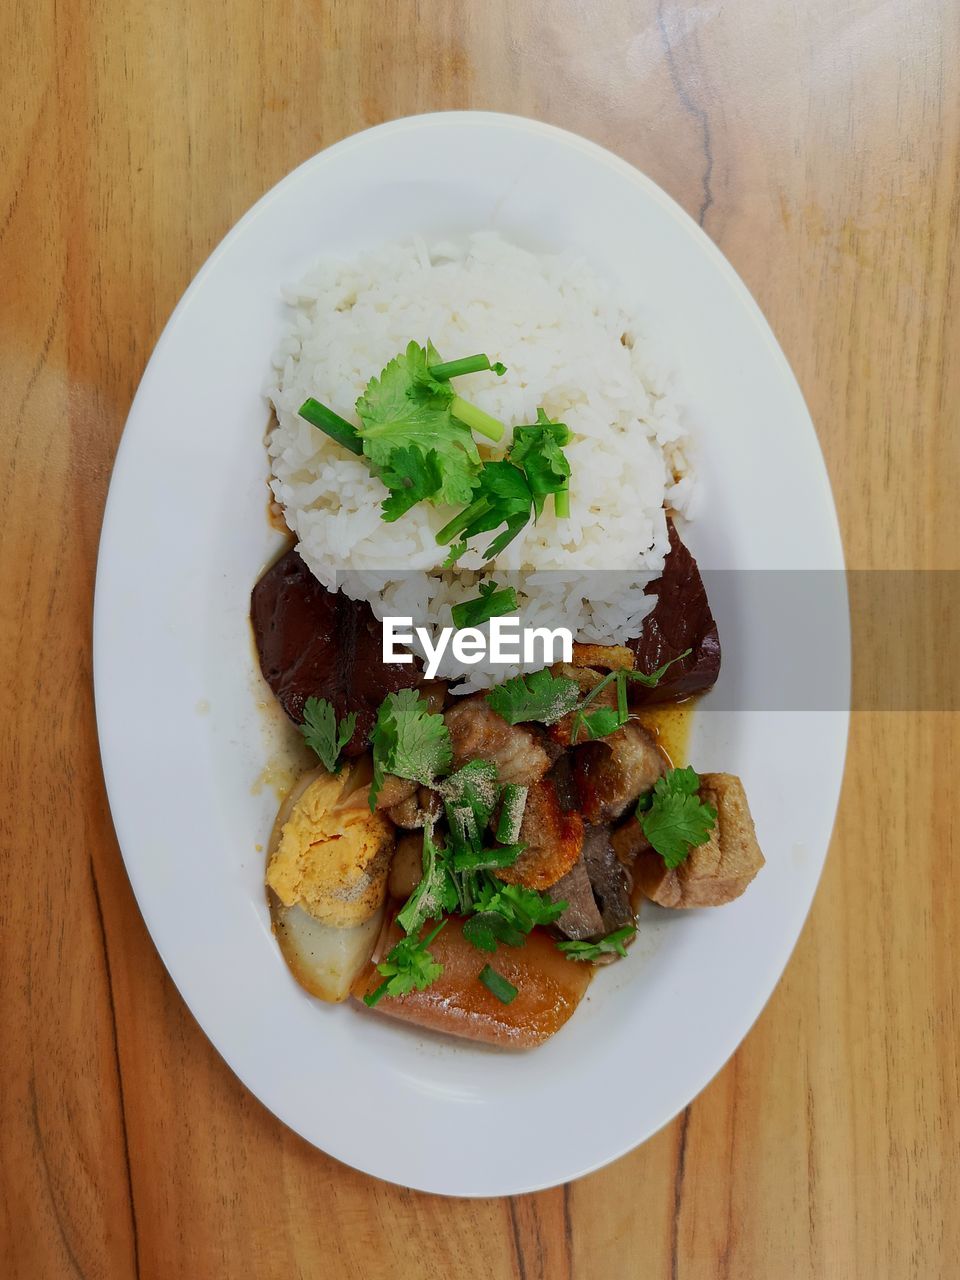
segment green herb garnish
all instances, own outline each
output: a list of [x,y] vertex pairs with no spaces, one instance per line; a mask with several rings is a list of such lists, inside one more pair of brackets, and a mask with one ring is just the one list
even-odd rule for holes
[[347,449],[357,455],[361,455],[363,451],[362,443],[356,427],[329,408],[313,398],[308,398],[299,409],[299,415]]
[[535,515],[540,518],[547,494],[556,494],[555,505],[558,509],[560,493],[566,494],[567,509],[563,512],[556,510],[557,516],[570,514],[567,490],[571,469],[562,447],[571,440],[571,433],[565,424],[552,421],[542,408],[538,408],[537,424],[516,427],[513,432],[513,440],[507,454],[509,460],[523,469],[533,496]]
[[[609,672],[589,691],[575,711],[571,728],[571,744],[583,739],[592,740],[608,736],[627,723],[630,718],[627,687],[630,680],[648,687],[656,687],[662,677],[672,665],[688,656],[692,650],[688,649],[649,674],[634,670],[622,669]],[[588,713],[586,709],[612,682],[615,686],[617,707],[599,707]]]
[[425,455],[418,447],[397,447],[389,456],[388,462],[381,466],[378,473],[381,480],[390,491],[390,496],[381,505],[383,521],[394,522],[420,501],[429,499],[440,492],[443,486],[443,471],[437,451],[431,448]]
[[540,407],[536,424],[515,427],[506,459],[484,463],[474,486],[472,501],[436,535],[438,543],[467,540],[479,534],[506,525],[504,529],[484,551],[484,558],[492,559],[503,551],[532,518],[538,518],[542,512],[546,494],[556,494],[557,514],[569,514],[568,493],[570,467],[561,447],[570,440],[570,433],[565,424],[553,422]]
[[624,725],[629,718],[628,714],[621,716],[617,708],[601,707],[591,712],[577,711],[571,730],[571,743],[583,740],[594,740],[608,736]]
[[454,854],[452,861],[453,870],[458,872],[505,868],[513,866],[527,845],[517,844],[480,849],[476,851],[465,849]]
[[456,910],[458,902],[457,890],[449,874],[440,850],[434,842],[432,830],[425,827],[423,835],[422,874],[420,881],[396,917],[397,921],[407,934],[417,934],[427,920],[441,918],[445,912]]
[[501,806],[495,833],[497,841],[507,846],[516,843],[519,839],[529,788],[518,784],[505,784],[501,794]]
[[637,819],[641,824],[644,834],[652,846],[662,857],[667,867],[672,869],[680,865],[692,849],[707,842],[717,821],[717,811],[714,806],[701,802],[698,795],[701,779],[690,766],[683,769],[671,769],[655,783],[649,808],[644,812],[638,804]]
[[486,559],[494,558],[514,539],[529,521],[532,501],[532,494],[524,473],[506,460],[483,463],[472,494],[472,502],[436,534],[437,543],[463,542],[481,533],[497,529],[502,525],[507,526],[490,544],[483,554]]
[[487,988],[502,1004],[509,1005],[516,997],[519,990],[487,963],[481,971],[479,975],[480,980]]
[[503,883],[490,877],[481,887],[477,897],[475,910],[487,912],[497,912],[525,934],[529,933],[535,926],[553,923],[566,909],[567,902],[554,902],[544,893],[519,885]]
[[459,542],[451,545],[441,567],[443,569],[453,568],[461,557],[469,548],[467,542]]
[[492,709],[511,725],[526,721],[535,721],[545,724],[552,724],[574,709],[580,699],[580,689],[575,680],[555,676],[548,668],[525,675],[520,675],[507,680],[489,691],[485,698]]
[[572,941],[558,942],[557,947],[568,959],[580,961],[594,961],[604,954],[614,953],[622,957],[626,956],[626,943],[634,938],[636,933],[636,926],[625,926],[594,942],[582,941]]
[[523,946],[526,934],[501,913],[480,911],[470,916],[464,923],[462,929],[463,935],[476,949],[489,953],[495,953],[499,942],[514,946]]
[[[426,456],[435,453],[441,483],[428,496],[434,502],[455,503],[469,500],[480,465],[480,458],[469,427],[452,414],[453,391],[447,383],[435,381],[429,373],[426,349],[412,341],[403,353],[387,364],[378,378],[372,378],[356,403],[363,449],[375,473],[381,476],[388,488],[396,470],[392,459],[397,450],[415,450],[424,460],[421,469],[427,468]],[[411,470],[408,453],[403,475]]]
[[500,792],[496,766],[485,760],[472,760],[444,780],[441,789],[451,829],[464,829],[464,815],[469,815],[470,825],[465,838],[471,847],[477,847],[477,841],[487,825],[495,809]]
[[380,707],[375,725],[371,735],[374,776],[370,791],[370,809],[375,810],[376,802],[386,772],[428,785],[449,768],[452,761],[452,748],[447,728],[442,715],[431,712],[429,705],[415,690],[408,688],[387,695]]
[[443,919],[424,939],[418,939],[414,934],[401,939],[390,951],[382,962],[377,965],[377,971],[387,979],[374,990],[362,998],[368,1007],[374,1007],[383,996],[395,997],[404,995],[414,990],[426,990],[443,971],[443,966],[434,959],[428,948],[447,922]]
[[500,362],[491,363],[487,355],[483,353],[446,362],[430,363],[429,368],[431,376],[438,381],[450,380],[455,377],[481,371],[492,370],[499,376],[503,376],[507,371],[507,367]]
[[357,716],[355,712],[350,712],[337,724],[334,708],[327,700],[310,697],[304,703],[303,712],[304,722],[299,728],[309,747],[313,750],[330,774],[339,772],[339,756],[354,734]]
[[451,610],[452,621],[457,628],[477,627],[494,617],[501,616],[516,612],[519,607],[515,588],[509,587],[499,590],[496,582],[480,583],[478,597],[454,605]]

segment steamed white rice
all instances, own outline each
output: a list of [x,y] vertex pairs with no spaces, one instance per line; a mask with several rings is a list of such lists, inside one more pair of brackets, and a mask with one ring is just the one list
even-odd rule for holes
[[[416,625],[449,626],[451,605],[476,596],[484,549],[495,534],[481,535],[453,572],[438,569],[447,553],[434,536],[457,510],[420,503],[394,524],[381,520],[380,505],[388,492],[367,466],[297,415],[302,402],[311,395],[356,424],[354,403],[372,377],[412,339],[432,341],[445,361],[482,351],[509,367],[502,379],[490,371],[457,379],[457,393],[507,423],[506,437],[495,447],[477,438],[484,458],[502,455],[514,425],[535,422],[538,405],[568,425],[574,437],[565,450],[571,465],[570,518],[557,520],[551,500],[539,522],[528,526],[482,575],[517,587],[523,626],[569,626],[578,640],[613,644],[635,635],[652,602],[642,588],[660,573],[668,545],[664,506],[688,515],[695,495],[687,439],[670,385],[659,371],[638,325],[585,263],[573,254],[534,254],[489,233],[477,233],[461,244],[414,241],[387,245],[350,261],[324,260],[302,282],[284,291],[292,319],[274,358],[268,393],[278,420],[268,436],[273,491],[307,565],[326,586],[369,601],[377,616],[413,616]],[[481,665],[467,668],[466,690],[488,686],[515,674],[523,666]],[[440,674],[463,675],[449,655]]]

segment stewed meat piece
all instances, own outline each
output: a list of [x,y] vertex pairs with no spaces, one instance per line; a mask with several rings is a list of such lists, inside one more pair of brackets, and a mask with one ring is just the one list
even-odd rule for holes
[[546,891],[553,902],[567,902],[567,907],[555,922],[556,929],[572,940],[584,940],[602,935],[603,925],[601,914],[594,896],[585,862],[582,855],[568,873]]
[[634,918],[629,895],[630,886],[627,874],[618,859],[611,844],[609,828],[602,826],[588,826],[585,830],[583,846],[583,857],[590,883],[601,917],[602,929],[605,934],[632,923]]
[[583,816],[590,823],[608,822],[621,816],[630,805],[651,788],[667,768],[667,760],[660,751],[652,734],[637,722],[631,721],[606,738],[578,747],[574,770]]
[[386,773],[377,795],[376,804],[376,810],[390,810],[402,804],[410,798],[415,796],[419,785],[416,781],[402,778],[394,774]]
[[647,897],[664,907],[680,908],[722,905],[740,896],[765,862],[757,841],[754,825],[741,780],[732,774],[701,774],[700,798],[717,809],[718,820],[706,844],[692,848],[683,862],[674,869],[667,868],[662,858],[652,849],[638,854],[634,868],[635,881]]
[[452,743],[454,769],[472,760],[487,760],[496,766],[500,782],[529,786],[543,778],[553,762],[541,741],[527,726],[510,724],[494,712],[482,696],[460,700],[445,712],[444,717]]
[[571,939],[581,940],[600,937],[634,921],[629,894],[629,880],[611,845],[609,829],[603,826],[587,826],[584,830],[582,854],[567,874],[547,890],[554,902],[567,901],[568,907],[555,923],[558,930]]
[[563,812],[554,782],[548,778],[530,787],[520,828],[519,842],[527,846],[514,865],[497,871],[500,880],[539,890],[547,889],[567,873],[580,856],[583,839],[583,822],[576,812]]
[[419,786],[415,791],[407,796],[400,802],[386,809],[387,815],[396,826],[409,830],[420,829],[437,818],[442,810],[441,800],[438,792],[429,787]]

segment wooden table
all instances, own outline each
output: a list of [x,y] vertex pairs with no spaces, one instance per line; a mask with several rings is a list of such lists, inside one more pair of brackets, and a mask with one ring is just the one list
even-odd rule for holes
[[0,1274],[9,1277],[495,1277],[915,1278],[959,1274],[958,1023],[957,717],[940,712],[856,714],[833,848],[808,926],[777,992],[735,1059],[677,1121],[615,1165],[567,1187],[515,1199],[456,1203],[387,1186],[339,1165],[285,1130],[233,1077],[191,1019],[145,933],[120,860],[101,783],[91,688],[90,626],[97,538],[110,467],[130,401],[158,332],[193,274],[236,217],[289,169],[330,142],[372,123],[433,108],[492,108],[540,117],[594,138],[639,165],[698,218],[751,288],[775,328],[810,403],[833,481],[851,567],[957,568],[960,543],[958,508],[960,105],[960,17],[951,0],[708,0],[704,3],[399,0],[264,3],[260,0],[38,0],[0,12],[0,378],[2,423],[0,811],[4,865],[0,978]]

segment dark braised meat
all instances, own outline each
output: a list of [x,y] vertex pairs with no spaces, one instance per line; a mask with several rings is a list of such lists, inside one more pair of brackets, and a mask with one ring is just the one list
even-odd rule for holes
[[672,522],[668,520],[670,547],[661,578],[647,587],[647,593],[657,595],[657,603],[643,623],[640,636],[627,642],[636,656],[636,669],[648,675],[689,648],[692,654],[670,668],[655,689],[646,688],[631,681],[630,700],[633,706],[682,700],[712,687],[719,675],[721,656],[718,632],[696,562],[681,540]]
[[627,874],[617,858],[610,841],[609,828],[602,826],[592,826],[585,829],[583,848],[583,857],[593,893],[601,916],[603,933],[607,934],[633,922],[634,918],[629,896],[630,884]]
[[546,891],[554,902],[565,901],[569,904],[554,926],[568,938],[576,940],[595,939],[633,922],[634,917],[630,902],[628,876],[618,860],[610,843],[609,830],[604,826],[587,826],[584,830],[582,855],[567,874]]
[[553,902],[567,901],[568,906],[555,922],[556,929],[572,940],[584,940],[602,935],[603,921],[593,893],[585,862],[582,855],[568,873],[546,891]]
[[667,760],[660,751],[652,734],[637,722],[631,721],[606,738],[585,744],[575,749],[574,776],[579,795],[581,812],[589,823],[608,822],[622,815],[628,806],[653,787],[658,778],[667,770]]
[[328,699],[340,718],[351,711],[357,712],[357,727],[345,753],[354,757],[365,749],[379,706],[386,695],[402,688],[421,685],[422,676],[419,664],[384,664],[382,660],[382,629],[367,603],[354,601],[338,592],[330,592],[318,582],[295,550],[290,550],[265,572],[252,591],[251,618],[262,674],[288,716],[297,723],[302,722],[304,702],[311,696]]

